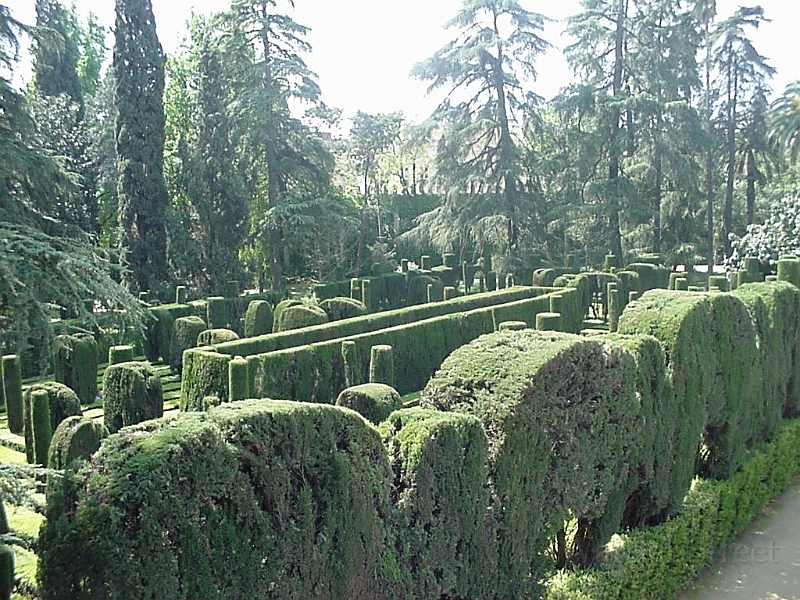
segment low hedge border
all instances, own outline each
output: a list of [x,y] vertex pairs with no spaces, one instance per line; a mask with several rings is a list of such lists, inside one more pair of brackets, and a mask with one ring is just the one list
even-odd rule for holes
[[769,502],[787,488],[800,469],[800,419],[785,420],[772,440],[755,449],[740,470],[727,480],[695,480],[684,501],[681,513],[661,525],[638,529],[614,537],[607,546],[605,553],[593,568],[577,572],[559,572],[548,581],[547,600],[638,600],[642,598],[673,598],[686,587],[744,530],[747,525]]

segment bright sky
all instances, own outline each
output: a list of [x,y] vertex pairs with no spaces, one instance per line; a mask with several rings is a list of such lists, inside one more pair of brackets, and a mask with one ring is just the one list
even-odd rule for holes
[[[317,73],[324,100],[328,105],[344,109],[348,117],[360,109],[370,114],[403,111],[406,117],[415,121],[427,117],[438,99],[426,96],[426,84],[408,77],[413,65],[429,57],[453,36],[442,27],[460,8],[462,0],[295,0],[294,20],[312,29],[307,37],[314,51],[305,58],[310,68]],[[787,84],[800,78],[796,49],[800,4],[797,0],[760,0],[770,21],[749,34],[756,47],[779,72],[772,82],[775,93],[781,93]],[[540,12],[553,19],[542,36],[555,47],[538,61],[539,78],[533,91],[546,98],[552,98],[570,79],[570,73],[560,51],[569,41],[561,35],[564,17],[580,12],[579,0],[521,0],[523,7]],[[207,13],[223,10],[229,5],[228,0],[152,0],[158,34],[166,52],[175,53],[191,11]],[[95,12],[102,23],[112,27],[114,20],[114,2],[110,0],[73,0],[81,14]],[[34,0],[0,0],[11,8],[13,15],[24,22],[33,23],[35,19]],[[719,18],[724,19],[742,4],[751,6],[757,3],[738,0],[717,0]]]

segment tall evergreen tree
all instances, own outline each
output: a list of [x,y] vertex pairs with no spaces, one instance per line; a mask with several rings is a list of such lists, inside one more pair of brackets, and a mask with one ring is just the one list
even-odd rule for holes
[[458,14],[446,26],[455,30],[455,37],[431,57],[414,67],[412,75],[430,82],[430,90],[445,88],[447,96],[431,117],[442,128],[437,154],[439,180],[448,195],[443,206],[427,216],[427,225],[434,229],[448,229],[456,235],[448,236],[452,245],[460,243],[456,238],[464,232],[463,242],[485,242],[493,231],[502,230],[497,249],[511,255],[517,255],[521,221],[520,204],[525,200],[520,149],[525,117],[530,115],[539,98],[525,90],[524,84],[536,78],[535,60],[549,45],[540,35],[546,19],[542,15],[525,9],[515,0],[465,0]]
[[74,13],[69,13],[58,0],[36,0],[36,27],[47,27],[57,35],[57,44],[49,43],[40,43],[35,46],[34,55],[34,80],[36,89],[44,96],[53,97],[65,94],[74,102],[82,107],[83,103],[83,93],[78,75],[78,49],[73,37],[77,25]]
[[766,58],[759,54],[746,34],[745,27],[757,28],[765,19],[762,7],[747,8],[741,7],[731,17],[718,24],[713,35],[716,48],[714,61],[720,80],[723,118],[726,143],[726,187],[723,217],[723,228],[725,256],[731,256],[731,233],[733,233],[733,202],[735,178],[737,138],[743,106],[755,96],[763,92],[767,80],[775,73],[775,69],[768,64]]
[[117,0],[113,67],[116,85],[115,100],[117,108],[116,145],[119,167],[118,191],[122,245],[130,268],[131,286],[140,291],[157,289],[167,281],[167,243],[165,219],[168,197],[163,175],[164,132],[165,120],[163,103],[165,58],[157,34],[150,0]]
[[[302,172],[314,180],[326,178],[326,152],[320,144],[316,144],[309,129],[292,116],[289,107],[290,99],[313,102],[319,98],[319,89],[314,76],[300,55],[311,49],[305,38],[308,28],[295,22],[287,13],[279,11],[278,0],[233,0],[228,18],[232,26],[227,55],[229,61],[235,61],[233,68],[239,86],[236,90],[238,115],[249,127],[247,141],[253,161],[254,211],[262,208],[261,198],[265,198],[263,219],[256,215],[254,221],[266,230],[266,235],[256,230],[255,237],[266,242],[269,259],[270,280],[274,289],[282,289],[285,266],[280,211],[281,201],[299,181],[296,176]],[[293,0],[285,0],[288,7],[294,7]]]
[[361,206],[361,222],[356,261],[356,276],[361,268],[364,254],[366,230],[366,214],[378,183],[376,179],[379,155],[398,139],[402,122],[402,116],[398,113],[370,115],[359,110],[353,118],[350,134],[350,154],[361,180],[362,201]]

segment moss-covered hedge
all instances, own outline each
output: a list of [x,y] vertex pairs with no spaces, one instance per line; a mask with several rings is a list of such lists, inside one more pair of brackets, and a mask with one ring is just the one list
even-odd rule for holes
[[108,366],[103,376],[104,407],[103,417],[105,426],[112,434],[122,427],[163,416],[163,389],[159,375],[150,364],[139,362],[126,362]]
[[639,448],[635,442],[642,418],[634,385],[636,368],[633,356],[621,347],[565,333],[526,331],[501,331],[481,337],[451,354],[428,384],[419,402],[422,407],[471,414],[480,419],[489,438],[489,480],[496,519],[499,576],[497,597],[510,598],[533,597],[546,572],[544,555],[553,533],[559,531],[568,515],[576,516],[583,534],[577,536],[572,558],[579,563],[589,559],[604,540],[599,539],[598,521],[604,517],[609,496],[624,485]]
[[[339,321],[320,326],[190,350],[184,353],[184,370],[181,389],[181,409],[199,410],[204,396],[215,395],[224,401],[227,397],[227,366],[232,354],[244,355],[251,363],[251,391],[256,396],[309,400],[330,403],[346,385],[340,347],[344,339],[356,342],[360,366],[357,380],[366,382],[370,346],[387,343],[393,347],[395,362],[395,387],[403,394],[422,389],[430,376],[450,352],[481,334],[493,331],[501,321],[521,320],[534,327],[536,313],[548,310],[550,302],[547,289],[513,288],[492,294],[478,294],[443,302]],[[577,301],[576,290],[558,290],[566,307]],[[578,310],[568,310],[573,319],[566,321],[571,331],[579,331]],[[463,313],[452,311],[472,307]],[[293,344],[289,348],[281,349],[284,344]]]
[[662,525],[638,529],[616,536],[609,544],[602,558],[593,568],[577,572],[564,571],[555,575],[548,583],[547,600],[639,600],[643,598],[673,598],[684,588],[742,532],[751,519],[761,511],[769,501],[785,489],[800,470],[800,419],[785,423],[773,441],[755,449],[740,471],[727,480],[696,480],[681,506],[679,514]]
[[365,304],[359,300],[354,299],[347,297],[334,297],[322,301],[319,306],[324,310],[328,317],[329,321],[334,321],[366,315],[368,310]]
[[378,425],[383,421],[393,412],[403,407],[402,398],[398,392],[391,386],[380,383],[368,383],[345,388],[338,396],[335,405],[346,407],[356,411],[373,424]]
[[93,420],[76,415],[65,418],[54,431],[49,450],[47,466],[52,469],[65,469],[76,460],[81,459],[87,460],[99,449],[101,441],[107,437],[109,433],[103,424]]
[[43,447],[43,453],[36,457],[36,429],[33,417],[33,395],[40,391],[46,392],[48,396],[49,427],[39,429],[49,438],[61,422],[68,417],[82,414],[82,410],[80,400],[75,392],[65,385],[57,382],[39,382],[25,389],[23,399],[24,434],[27,462],[32,463],[37,462],[42,465],[46,462],[47,454],[47,447]]
[[494,598],[497,584],[496,553],[496,540],[487,507],[491,504],[486,484],[488,440],[479,421],[473,416],[414,408],[394,412],[379,428],[389,452],[393,473],[393,499],[398,511],[396,536],[402,568],[412,577],[411,597],[418,599],[467,598],[477,600]]
[[97,377],[97,371],[99,362],[97,342],[91,334],[76,334],[74,335],[60,335],[55,337],[53,362],[54,366],[54,379],[70,387],[77,394],[82,404],[90,404],[95,401],[98,392]]
[[68,471],[49,496],[46,522],[39,535],[39,591],[44,600],[72,598],[180,599],[185,600],[258,598],[381,599],[395,593],[403,598],[405,585],[391,540],[392,522],[389,482],[392,478],[386,451],[377,432],[351,410],[330,406],[258,400],[213,407],[208,413],[181,414],[175,419],[156,420],[134,426],[108,438],[89,464],[74,474]]

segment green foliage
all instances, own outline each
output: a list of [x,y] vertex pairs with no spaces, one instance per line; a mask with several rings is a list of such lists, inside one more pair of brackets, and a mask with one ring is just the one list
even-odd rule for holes
[[90,404],[95,401],[98,389],[97,382],[97,371],[99,363],[98,348],[94,336],[87,334],[79,335],[61,335],[56,337],[53,358],[55,380],[66,385],[75,391],[83,404]]
[[276,309],[276,313],[274,331],[279,332],[285,331],[323,324],[328,322],[328,317],[326,313],[322,308],[301,303],[287,307],[279,312]]
[[496,539],[486,507],[490,505],[489,491],[486,486],[488,441],[479,421],[472,416],[413,408],[394,412],[379,428],[385,444],[388,448],[394,474],[394,503],[399,514],[396,532],[402,568],[412,575],[411,595],[415,598],[459,598],[488,599],[496,597]]
[[391,386],[395,386],[395,375],[394,352],[392,346],[384,344],[379,344],[370,347],[369,382],[385,384]]
[[329,321],[333,321],[360,316],[367,314],[368,310],[365,304],[361,301],[346,297],[333,297],[321,301],[319,306],[325,311],[328,316]]
[[346,388],[340,392],[334,404],[349,408],[359,413],[367,420],[376,426],[388,418],[391,413],[403,407],[402,398],[394,388],[386,384],[372,382]]
[[19,356],[15,355],[6,355],[2,357],[2,367],[3,391],[7,420],[7,425],[11,433],[20,434],[24,432],[24,423],[23,393],[21,369]]
[[117,432],[120,428],[147,420],[163,416],[163,390],[160,378],[153,367],[146,363],[138,362],[128,362],[108,366],[104,374],[103,379],[104,406],[103,419],[105,427],[112,433]]
[[489,438],[489,478],[498,535],[499,571],[498,596],[520,597],[536,590],[545,573],[543,554],[549,543],[549,534],[561,529],[568,515],[577,516],[580,530],[573,553],[573,561],[585,565],[606,540],[598,538],[594,521],[603,517],[609,497],[620,489],[629,476],[628,468],[638,451],[631,443],[640,427],[641,413],[634,387],[636,366],[632,355],[620,347],[567,334],[526,331],[502,331],[483,336],[452,353],[426,387],[420,401],[422,407],[475,415],[481,422]]
[[201,346],[209,346],[232,341],[240,339],[237,333],[229,329],[219,328],[221,329],[206,329],[200,332],[198,336],[197,335],[196,345]]
[[273,312],[271,304],[264,300],[253,300],[248,305],[244,319],[244,337],[252,337],[266,334],[272,332]]
[[167,281],[167,260],[166,211],[169,200],[163,174],[163,163],[165,136],[165,121],[163,97],[165,83],[163,50],[157,36],[150,0],[121,0],[115,4],[116,15],[113,69],[115,80],[115,104],[117,109],[116,134],[116,149],[119,167],[118,186],[122,245],[130,270],[130,283],[132,288],[139,291],[156,290]]
[[[49,417],[49,422],[39,422],[39,431],[44,432],[49,439],[60,423],[67,417],[82,414],[80,399],[72,389],[60,383],[54,382],[40,382],[26,388],[23,399],[24,434],[27,459],[29,463],[44,464],[47,458],[47,447],[39,447],[39,456],[36,455],[36,436],[33,409],[33,395],[38,392],[47,392],[47,413]],[[45,414],[43,407],[39,407],[39,415]]]
[[800,421],[784,423],[774,441],[756,449],[740,471],[725,481],[708,481],[696,480],[682,504],[680,514],[661,525],[638,529],[614,537],[596,566],[588,570],[576,572],[563,571],[548,581],[548,600],[613,600],[649,598],[671,598],[692,582],[705,566],[723,550],[765,506],[768,501],[784,490],[796,474],[800,447]]
[[667,359],[666,368],[667,378],[671,385],[670,393],[676,394],[676,401],[668,403],[677,407],[679,412],[674,416],[675,436],[672,446],[668,507],[670,512],[677,509],[690,485],[695,473],[695,464],[702,435],[705,429],[708,417],[706,398],[716,395],[713,351],[708,335],[712,320],[707,297],[701,294],[660,290],[649,290],[621,315],[618,331],[623,334],[649,334],[658,339],[664,347]]
[[107,439],[92,461],[75,473],[68,472],[49,498],[46,522],[40,533],[39,591],[43,598],[124,596],[128,598],[194,599],[263,597],[265,590],[281,598],[385,598],[388,592],[403,598],[403,584],[389,536],[392,525],[389,485],[391,474],[385,450],[376,431],[351,411],[329,406],[260,400],[233,403],[213,408],[207,415],[181,414],[175,419],[151,421]]
[[91,419],[87,419],[80,415],[76,415],[65,418],[54,431],[49,449],[47,464],[51,469],[67,469],[75,461],[81,459],[86,460],[90,459],[91,455],[99,449],[102,440],[110,434],[103,424]]
[[172,338],[170,347],[169,360],[170,367],[174,372],[181,373],[183,364],[183,354],[184,350],[200,345],[199,336],[208,329],[204,320],[196,315],[176,318],[173,323]]

